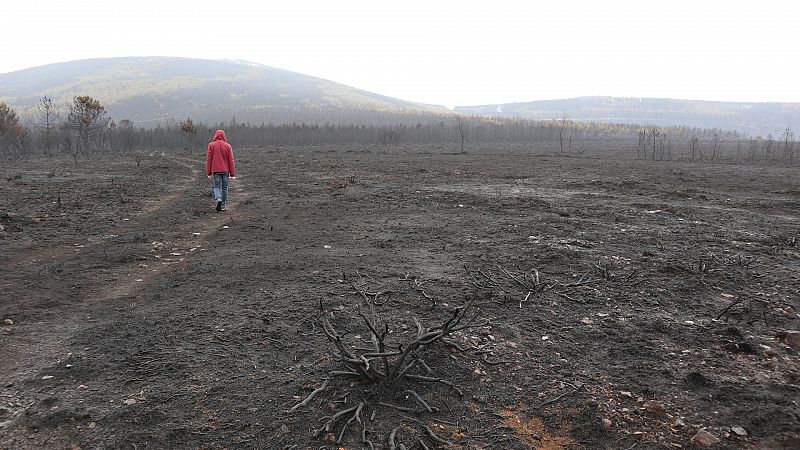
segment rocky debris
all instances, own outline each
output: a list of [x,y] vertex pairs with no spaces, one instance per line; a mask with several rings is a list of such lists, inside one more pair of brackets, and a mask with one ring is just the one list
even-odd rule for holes
[[740,426],[733,426],[735,427],[731,427],[731,431],[738,436],[743,437],[748,435],[747,431],[742,427]]
[[700,429],[691,439],[691,441],[707,447],[714,445],[722,441],[721,440],[709,432],[704,429]]
[[763,353],[764,357],[769,358],[773,358],[778,356],[779,355],[777,351],[770,347],[762,344],[760,346],[763,351]]
[[757,350],[755,346],[751,343],[742,341],[744,342],[729,342],[722,346],[724,349],[730,352],[735,353],[756,354]]
[[703,387],[708,387],[713,385],[712,379],[711,380],[699,371],[693,371],[686,375],[685,381],[687,385],[694,388]]
[[667,415],[668,413],[662,403],[652,400],[648,400],[650,401],[645,402],[643,406],[646,410],[652,413],[660,415]]
[[789,330],[782,332],[778,333],[777,337],[781,339],[784,342],[790,347],[796,351],[800,351],[800,331]]

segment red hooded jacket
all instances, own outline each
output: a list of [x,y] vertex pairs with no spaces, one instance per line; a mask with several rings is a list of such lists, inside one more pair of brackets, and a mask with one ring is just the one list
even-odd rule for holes
[[224,130],[216,130],[213,141],[208,144],[206,171],[208,176],[215,172],[228,172],[231,177],[235,177],[235,163],[231,145],[227,143]]

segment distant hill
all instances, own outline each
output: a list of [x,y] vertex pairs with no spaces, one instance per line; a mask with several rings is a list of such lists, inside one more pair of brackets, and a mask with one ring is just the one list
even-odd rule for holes
[[[38,101],[46,94],[64,111],[63,105],[75,95],[90,95],[100,100],[114,120],[129,119],[144,125],[153,125],[168,120],[180,120],[187,117],[208,123],[235,120],[257,124],[297,122],[316,123],[414,123],[441,119],[433,116],[448,112],[444,107],[404,101],[303,74],[243,61],[223,61],[167,57],[123,57],[82,60],[48,65],[0,75],[0,99],[15,108],[21,117],[32,116]],[[686,126],[735,130],[754,136],[772,134],[777,137],[789,126],[800,135],[800,103],[745,103],[645,98],[582,97],[568,99],[457,107],[454,111],[478,115],[549,120],[567,114],[568,119],[580,121]]]
[[242,61],[221,61],[166,57],[124,57],[82,60],[48,65],[0,75],[0,100],[12,105],[21,116],[32,114],[36,103],[46,94],[60,107],[75,95],[90,95],[101,101],[114,119],[128,119],[143,123],[159,121],[169,118],[182,119],[186,117],[209,122],[235,119],[255,123],[309,120],[321,121],[323,117],[334,118],[338,115],[353,115],[370,112],[444,111],[444,108],[409,102],[376,94],[333,82],[289,71]]
[[716,128],[739,131],[754,136],[772,134],[777,137],[789,126],[796,133],[800,132],[800,103],[760,103],[724,102],[645,98],[596,97],[580,97],[580,98],[475,106],[457,106],[455,110],[463,113],[532,119],[548,119],[559,118],[565,113],[570,120],[601,122],[664,125],[681,125],[704,128]]

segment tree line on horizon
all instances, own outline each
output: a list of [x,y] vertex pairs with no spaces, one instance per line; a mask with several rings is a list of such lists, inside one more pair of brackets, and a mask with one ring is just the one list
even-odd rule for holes
[[305,145],[363,145],[386,146],[423,145],[454,146],[464,152],[465,141],[471,147],[487,145],[541,146],[560,154],[581,153],[594,143],[612,141],[636,151],[636,158],[652,160],[687,159],[705,161],[735,160],[746,161],[796,161],[800,147],[795,145],[793,132],[788,127],[780,137],[751,138],[734,131],[676,126],[662,127],[573,121],[564,115],[548,120],[537,120],[435,113],[396,113],[378,112],[368,120],[357,123],[338,122],[335,116],[325,122],[252,123],[237,121],[235,117],[219,123],[202,123],[189,118],[180,121],[171,119],[147,128],[128,119],[116,121],[110,117],[101,102],[89,96],[75,96],[61,108],[49,97],[43,96],[37,104],[35,117],[21,120],[12,107],[0,101],[0,148],[3,157],[13,160],[38,155],[70,155],[75,161],[96,154],[133,155],[154,152],[202,152],[216,129],[225,129],[232,144],[240,148]]

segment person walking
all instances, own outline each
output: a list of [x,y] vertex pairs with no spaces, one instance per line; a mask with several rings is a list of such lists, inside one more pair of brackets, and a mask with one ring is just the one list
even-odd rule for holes
[[216,211],[223,211],[227,210],[228,193],[229,179],[236,179],[234,154],[231,146],[227,141],[224,130],[217,130],[214,135],[213,139],[208,145],[206,168],[207,177],[213,180],[213,192],[216,204]]

